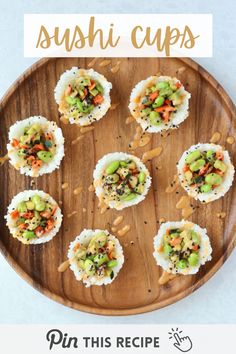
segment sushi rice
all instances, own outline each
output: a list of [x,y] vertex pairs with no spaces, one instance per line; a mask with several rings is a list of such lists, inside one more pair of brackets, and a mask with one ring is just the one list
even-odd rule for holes
[[[123,249],[119,241],[116,237],[112,235],[106,230],[95,229],[95,230],[88,229],[84,229],[75,239],[74,241],[70,243],[68,253],[68,257],[70,264],[70,268],[74,273],[75,276],[78,281],[82,281],[86,287],[90,287],[91,285],[95,285],[99,286],[104,285],[108,285],[114,281],[123,265],[124,261]],[[114,276],[112,279],[108,276],[102,277],[101,279],[95,275],[88,277],[89,278],[83,277],[86,275],[85,271],[80,268],[77,263],[75,256],[76,252],[74,250],[77,244],[87,246],[92,238],[92,237],[101,232],[105,233],[108,237],[108,241],[113,241],[115,244],[115,251],[117,263],[116,267],[113,268]]]
[[[5,218],[7,222],[6,223],[13,237],[15,237],[20,241],[25,244],[32,244],[34,245],[49,242],[58,232],[60,228],[62,221],[63,216],[60,208],[55,200],[48,194],[42,191],[38,190],[26,190],[14,196],[7,210],[7,214]],[[35,195],[39,195],[42,199],[54,206],[57,206],[54,216],[55,224],[52,230],[51,230],[41,237],[36,239],[32,239],[28,241],[23,239],[24,238],[19,238],[15,235],[17,231],[17,227],[14,224],[14,222],[10,214],[15,210],[16,210],[19,203],[29,201],[29,199]]]
[[189,101],[191,94],[184,89],[183,85],[181,86],[180,91],[184,97],[182,104],[179,105],[176,112],[172,112],[170,120],[167,123],[163,123],[156,126],[150,124],[151,123],[144,119],[140,116],[138,107],[140,103],[140,97],[143,97],[147,88],[160,82],[169,82],[170,80],[174,83],[180,82],[177,78],[173,78],[168,76],[151,76],[146,79],[139,82],[133,89],[131,93],[129,107],[131,114],[141,126],[143,130],[150,133],[157,133],[163,131],[163,130],[174,129],[178,128],[178,125],[184,121],[188,117],[189,113]]
[[144,190],[142,194],[137,196],[136,198],[130,201],[114,201],[112,200],[107,203],[104,201],[110,208],[114,208],[118,210],[122,210],[123,209],[137,204],[144,200],[148,192],[151,185],[151,177],[148,170],[139,158],[133,155],[121,152],[116,152],[114,153],[110,153],[104,156],[98,161],[93,174],[95,191],[95,192],[100,201],[103,196],[103,189],[101,183],[101,179],[104,171],[107,166],[112,162],[116,160],[133,160],[136,164],[139,170],[144,172],[147,176],[144,185]]
[[[59,128],[55,122],[47,120],[45,117],[39,116],[33,116],[26,119],[18,121],[10,127],[9,134],[9,142],[7,146],[9,161],[17,170],[20,170],[20,173],[32,177],[37,177],[46,173],[51,173],[60,166],[61,161],[64,156],[64,139],[61,128]],[[52,159],[48,163],[44,163],[38,170],[39,171],[34,171],[31,166],[26,164],[22,164],[22,158],[18,156],[17,151],[12,145],[11,142],[15,139],[19,139],[24,133],[24,129],[34,124],[38,124],[42,129],[45,133],[52,133],[56,145],[55,149],[55,153]]]
[[[87,70],[76,67],[73,67],[69,70],[68,70],[62,74],[55,88],[54,93],[55,98],[56,102],[59,106],[59,111],[63,114],[66,119],[68,119],[71,124],[77,124],[81,126],[86,126],[91,124],[101,119],[106,113],[111,106],[110,91],[112,88],[112,84],[101,74],[97,72],[92,69]],[[71,84],[75,78],[85,75],[88,76],[92,79],[97,81],[102,86],[104,90],[103,95],[104,101],[99,105],[94,108],[91,113],[84,115],[79,116],[77,119],[69,114],[65,113],[65,111],[60,108],[60,104],[64,95],[65,91],[69,84]]]
[[[196,274],[201,266],[212,259],[211,255],[212,249],[209,238],[207,235],[207,230],[202,228],[198,225],[186,220],[180,221],[168,222],[162,223],[157,234],[154,238],[154,251],[153,255],[156,261],[157,265],[162,266],[163,270],[169,273],[176,274],[181,274],[185,275]],[[199,263],[195,266],[190,266],[184,269],[175,268],[172,263],[168,258],[164,256],[164,252],[160,252],[159,250],[161,246],[163,241],[163,237],[166,233],[168,229],[177,229],[179,228],[190,229],[194,231],[199,235],[201,239],[199,253]]]
[[[204,144],[198,143],[198,144],[191,146],[188,150],[184,152],[177,165],[178,176],[182,186],[188,194],[190,196],[197,200],[202,201],[200,202],[208,203],[218,199],[224,196],[230,188],[233,182],[234,176],[234,166],[232,165],[228,151],[223,150],[222,146],[208,143]],[[224,162],[227,166],[227,169],[223,178],[223,182],[220,185],[209,192],[205,193],[199,192],[196,188],[189,186],[184,176],[183,169],[185,165],[185,160],[189,153],[195,150],[206,151],[211,150],[215,152],[219,151],[223,154],[224,158]]]

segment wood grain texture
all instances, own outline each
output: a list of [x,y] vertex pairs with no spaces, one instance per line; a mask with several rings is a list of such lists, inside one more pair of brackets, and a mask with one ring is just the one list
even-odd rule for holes
[[[11,237],[4,221],[7,206],[14,195],[25,189],[30,189],[32,178],[23,176],[6,162],[0,169],[0,195],[1,205],[0,212],[1,228],[0,247],[5,257],[18,273],[33,286],[47,296],[65,305],[87,312],[106,315],[125,315],[146,312],[171,304],[191,293],[207,281],[221,266],[230,254],[235,244],[236,189],[235,184],[224,198],[207,205],[201,205],[193,200],[193,206],[199,206],[190,218],[194,222],[207,229],[213,246],[213,259],[194,276],[179,277],[164,286],[159,286],[158,281],[162,270],[156,266],[153,256],[153,238],[159,228],[158,219],[163,218],[170,220],[181,220],[181,211],[176,209],[176,202],[186,193],[179,187],[175,192],[168,194],[164,191],[176,172],[176,163],[184,150],[193,144],[200,142],[208,142],[215,131],[222,132],[221,144],[229,150],[234,165],[236,165],[236,156],[235,145],[226,144],[226,139],[229,135],[236,137],[235,107],[223,88],[203,69],[190,59],[120,59],[120,70],[113,74],[110,70],[116,63],[117,59],[112,59],[112,64],[101,68],[97,59],[94,69],[104,74],[113,85],[111,97],[113,103],[119,103],[115,110],[110,110],[102,120],[94,124],[95,129],[85,134],[84,138],[74,144],[70,143],[80,135],[79,127],[64,124],[60,121],[54,97],[54,87],[61,74],[73,66],[87,67],[91,59],[64,58],[40,60],[24,73],[7,92],[0,105],[0,146],[1,156],[5,155],[9,127],[17,120],[39,114],[57,122],[62,128],[65,139],[66,155],[59,170],[36,179],[33,187],[50,193],[55,200],[62,201],[62,208],[64,219],[60,232],[50,243],[27,247]],[[166,75],[177,76],[191,93],[190,116],[180,127],[165,138],[158,134],[153,135],[149,144],[135,151],[139,157],[146,151],[161,145],[164,150],[159,157],[146,164],[150,171],[153,179],[152,187],[145,201],[134,207],[121,211],[109,210],[101,216],[98,206],[98,200],[93,192],[88,191],[96,161],[108,152],[123,151],[128,152],[128,146],[135,133],[136,123],[125,124],[126,119],[130,114],[127,107],[131,90],[137,82],[160,71]],[[69,243],[85,228],[110,228],[112,223],[119,214],[125,218],[118,228],[122,228],[126,224],[131,224],[131,231],[119,238],[124,248],[125,264],[116,280],[110,286],[85,288],[81,283],[76,281],[72,272],[68,270],[62,274],[57,271],[58,265],[66,259]],[[226,211],[226,219],[220,220],[217,216],[217,212]],[[81,186],[83,190],[77,195],[73,194],[74,189]],[[68,183],[68,188],[62,191],[61,183]],[[74,210],[78,211],[74,216],[66,217]],[[187,69],[178,71],[182,66]],[[161,165],[162,169],[155,168]]]

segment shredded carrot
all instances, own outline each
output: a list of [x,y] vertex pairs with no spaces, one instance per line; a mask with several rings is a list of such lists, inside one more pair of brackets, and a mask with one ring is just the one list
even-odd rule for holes
[[186,172],[190,170],[189,166],[187,165],[186,164],[183,168],[183,172]]
[[43,163],[42,160],[34,160],[32,163],[32,167],[35,169],[37,169],[41,167]]
[[175,85],[177,88],[178,89],[182,86],[180,82],[177,82]]
[[156,108],[155,107],[155,111],[161,113],[159,112],[164,112],[164,111],[168,112],[175,111],[176,109],[176,108],[171,106],[165,105],[164,106]]
[[42,145],[44,144],[37,144],[33,146],[33,150],[40,151],[41,150],[45,150],[44,146]]
[[27,219],[31,219],[34,215],[34,213],[32,212],[25,212],[24,214],[23,212],[23,216],[22,214],[23,218]]
[[170,245],[173,246],[179,245],[181,243],[181,239],[182,238],[178,237],[176,238],[175,238],[169,241]]
[[13,139],[12,144],[13,147],[17,147],[19,145],[19,141],[17,139]]
[[27,224],[23,223],[21,224],[19,224],[18,227],[19,229],[24,230],[27,228]]
[[191,248],[195,251],[199,250],[198,249],[198,245],[195,245]]
[[158,95],[158,91],[156,91],[154,92],[149,94],[149,99],[152,101],[156,99]]
[[104,99],[103,96],[102,96],[98,94],[99,95],[96,95],[93,99],[95,105],[101,104],[102,103]]
[[96,85],[96,83],[92,80],[90,80],[91,84],[89,87],[89,89],[90,91],[94,89]]
[[216,154],[216,158],[219,160],[223,160],[224,159],[224,155],[219,151],[217,151]]
[[76,251],[81,247],[80,243],[77,243],[73,249],[75,251]]
[[54,226],[54,221],[51,219],[50,218],[47,222],[47,225],[45,229],[46,232],[50,231]]
[[164,122],[168,122],[170,114],[169,112],[165,111],[163,114]]
[[17,218],[19,216],[19,212],[16,210],[15,210],[10,213],[10,214],[13,219]]
[[209,163],[207,163],[206,166],[202,167],[199,172],[200,177],[201,176],[204,175],[207,171],[209,167]]
[[170,105],[171,103],[172,102],[168,99],[165,99],[164,103],[167,105]]

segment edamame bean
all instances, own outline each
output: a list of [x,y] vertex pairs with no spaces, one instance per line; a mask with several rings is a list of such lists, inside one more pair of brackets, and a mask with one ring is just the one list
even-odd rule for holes
[[187,261],[183,259],[181,260],[177,263],[177,267],[181,269],[185,269],[187,266]]
[[199,255],[196,253],[191,253],[189,257],[188,256],[188,261],[191,267],[192,266],[196,266],[199,262]]
[[227,167],[225,163],[219,160],[216,160],[214,164],[214,167],[217,169],[222,170],[220,171],[225,172],[227,169]]
[[204,159],[199,159],[191,163],[190,168],[190,170],[194,172],[195,171],[197,171],[201,169],[205,164],[206,163]]
[[130,194],[126,196],[123,198],[121,199],[124,201],[130,201],[136,198],[137,196],[138,195],[134,193],[130,193]]
[[110,269],[111,268],[116,267],[118,263],[117,260],[112,260],[108,262],[107,265]]
[[222,179],[221,176],[215,173],[210,173],[212,174],[208,174],[205,178],[205,182],[208,184],[213,185],[220,185],[222,183]]
[[120,165],[120,161],[113,161],[107,166],[106,171],[106,173],[109,175],[113,174],[119,167]]
[[144,183],[146,179],[146,174],[142,171],[141,171],[138,176],[138,179],[139,183]]
[[154,107],[158,107],[162,106],[165,100],[164,97],[160,96],[158,96],[155,100],[153,106]]
[[201,154],[199,150],[194,150],[196,151],[193,151],[190,153],[188,155],[185,159],[185,161],[187,164],[191,164],[194,161],[201,157]]
[[24,231],[22,235],[22,236],[28,240],[32,239],[36,237],[36,234],[32,231]]
[[209,184],[205,184],[200,187],[200,191],[204,193],[210,192],[212,190],[212,186]]
[[44,162],[47,163],[53,158],[53,154],[49,151],[39,151],[37,154],[38,158]]

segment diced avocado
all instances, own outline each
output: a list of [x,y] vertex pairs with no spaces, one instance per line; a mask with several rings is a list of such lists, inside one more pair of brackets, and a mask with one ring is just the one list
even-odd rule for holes
[[153,106],[154,108],[161,107],[163,104],[165,100],[163,96],[158,96],[155,100],[153,104]]
[[169,88],[170,87],[169,83],[165,81],[160,81],[162,82],[158,82],[156,86],[158,89],[158,90],[165,89]]
[[111,260],[107,263],[107,267],[112,268],[116,267],[118,264],[117,260]]
[[159,92],[159,96],[163,96],[168,97],[173,94],[173,91],[169,88],[164,88],[166,89],[161,89]]
[[65,98],[66,102],[70,105],[76,105],[78,100],[77,98],[69,96],[66,96]]
[[208,184],[204,184],[200,187],[200,191],[203,193],[207,193],[211,191],[212,189],[212,185]]
[[148,108],[142,109],[140,113],[141,117],[147,116],[151,111],[151,108],[147,107]]
[[199,159],[195,161],[190,164],[190,170],[194,172],[200,170],[206,163],[207,162],[203,159]]
[[26,155],[25,150],[24,149],[21,149],[17,150],[17,155],[20,157],[24,158]]
[[136,198],[137,196],[137,194],[135,193],[131,193],[127,195],[125,195],[121,197],[122,201],[130,201]]
[[201,156],[201,152],[199,150],[195,150],[190,153],[188,155],[185,160],[185,161],[187,164],[191,164],[194,161],[200,158]]
[[156,126],[162,124],[162,120],[159,113],[155,111],[152,111],[149,116],[149,120],[152,125]]
[[105,245],[107,242],[107,237],[106,233],[102,232],[97,233],[95,236],[93,236],[89,243],[88,249],[90,252],[90,247],[96,245],[97,248],[101,248],[101,247],[105,246]]
[[22,236],[26,239],[28,240],[36,238],[36,234],[32,231],[27,231],[27,230],[23,232]]
[[180,105],[182,102],[182,98],[178,91],[176,92],[174,92],[171,96],[170,94],[169,98],[173,103],[175,106],[178,105]]
[[102,94],[103,94],[104,90],[101,84],[97,83],[96,85],[96,89]]
[[191,171],[186,171],[184,174],[185,178],[189,185],[192,181],[192,179],[193,175]]
[[90,93],[93,95],[91,96],[95,96],[100,92],[95,88],[90,91]]
[[214,167],[217,169],[221,170],[222,172],[226,172],[227,168],[227,165],[223,162],[219,160],[216,160],[214,164]]
[[172,248],[169,244],[165,243],[164,244],[164,253],[167,257],[171,252],[172,250]]
[[190,234],[191,238],[194,243],[195,244],[199,245],[200,243],[200,238],[196,232],[192,230],[190,230]]
[[82,269],[83,271],[85,268],[85,261],[81,259],[78,261],[78,267]]
[[138,184],[137,188],[136,186],[134,190],[135,192],[136,193],[141,195],[144,191],[144,185],[140,183],[141,184]]
[[25,144],[28,139],[29,139],[28,135],[22,135],[20,138],[20,142],[23,144]]
[[208,150],[206,154],[206,156],[208,160],[208,161],[213,162],[214,162],[215,156],[215,151],[211,150]]
[[34,210],[35,205],[34,204],[32,201],[27,201],[26,204],[28,210]]
[[196,253],[191,253],[189,257],[188,256],[188,261],[190,266],[194,266],[198,265],[199,261],[199,255]]
[[108,256],[106,255],[108,254],[104,254],[100,253],[95,256],[93,261],[98,267],[105,263],[107,263],[109,260]]
[[40,132],[41,128],[39,124],[34,124],[28,129],[27,134],[30,135],[35,135],[35,134]]
[[35,210],[41,212],[39,211],[44,211],[46,206],[46,204],[44,200],[42,200],[42,198],[38,195],[36,195],[31,198],[33,203],[35,204]]
[[94,275],[96,270],[93,261],[92,261],[88,259],[86,259],[84,263],[84,269],[87,275],[90,276]]
[[19,203],[17,208],[18,212],[23,213],[27,212],[27,207],[25,202],[23,201]]
[[53,154],[49,151],[39,151],[37,154],[38,158],[44,162],[46,163],[50,162],[53,157]]
[[181,260],[177,263],[177,268],[181,269],[185,269],[187,266],[187,261],[183,259]]

